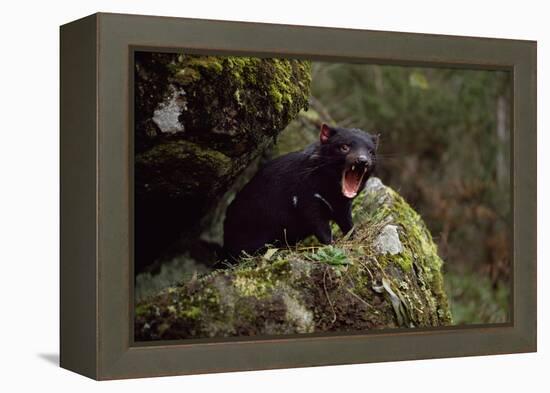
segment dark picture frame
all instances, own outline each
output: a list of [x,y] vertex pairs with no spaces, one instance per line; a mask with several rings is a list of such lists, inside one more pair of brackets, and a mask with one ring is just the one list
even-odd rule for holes
[[[529,41],[264,24],[99,13],[61,26],[61,270],[60,315],[61,337],[60,362],[62,367],[98,380],[231,371],[268,369],[373,362],[528,352],[536,351],[537,324],[536,303],[536,42]],[[357,334],[322,334],[269,337],[193,340],[170,342],[135,343],[133,332],[133,283],[132,210],[133,168],[132,67],[134,50],[152,48],[163,52],[180,51],[201,54],[268,56],[283,56],[325,61],[448,67],[510,71],[513,75],[512,145],[513,275],[511,322],[506,324],[459,326],[429,329],[398,329]]]

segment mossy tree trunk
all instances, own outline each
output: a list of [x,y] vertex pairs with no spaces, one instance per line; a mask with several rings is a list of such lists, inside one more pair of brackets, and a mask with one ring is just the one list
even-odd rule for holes
[[237,266],[205,275],[166,289],[154,296],[138,304],[136,308],[135,331],[137,340],[173,339],[305,333],[333,331],[357,331],[403,327],[443,326],[451,323],[451,317],[443,285],[442,264],[430,234],[418,214],[395,192],[381,183],[379,179],[371,178],[365,190],[354,202],[354,218],[356,225],[353,237],[341,238],[333,246],[301,245],[287,249],[272,249],[262,256],[243,258]]

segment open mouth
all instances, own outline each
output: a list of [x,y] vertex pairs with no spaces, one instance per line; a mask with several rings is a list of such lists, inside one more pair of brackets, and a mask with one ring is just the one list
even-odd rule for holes
[[352,165],[343,170],[342,181],[342,192],[345,197],[350,198],[354,198],[357,194],[361,185],[363,177],[367,170],[367,165]]

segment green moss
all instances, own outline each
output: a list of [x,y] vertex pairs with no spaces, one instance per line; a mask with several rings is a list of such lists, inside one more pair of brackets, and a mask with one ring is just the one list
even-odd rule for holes
[[[183,85],[187,85],[193,82],[197,82],[203,77],[221,74],[225,71],[230,77],[234,90],[255,88],[268,93],[275,108],[280,112],[285,108],[289,109],[297,96],[302,107],[307,105],[307,101],[311,79],[311,62],[285,59],[262,59],[254,57],[224,57],[180,55],[177,61],[169,65],[173,79]],[[295,116],[301,108],[292,115]],[[225,88],[231,87],[226,85]]]
[[186,85],[200,80],[202,75],[210,73],[219,74],[223,71],[223,63],[219,57],[207,56],[179,55],[176,62],[170,63],[168,67],[172,74],[173,79],[182,85]]
[[[265,59],[254,57],[229,56],[225,57],[165,54],[142,59],[138,63],[140,71],[138,92],[149,92],[137,104],[151,115],[161,98],[174,90],[167,89],[171,83],[181,93],[182,109],[178,120],[185,130],[175,135],[158,135],[149,118],[145,118],[137,127],[136,133],[140,146],[136,161],[144,171],[162,171],[164,177],[180,182],[180,175],[171,173],[187,165],[195,172],[208,172],[214,176],[202,179],[205,188],[211,186],[208,181],[215,182],[211,195],[215,195],[226,190],[240,173],[265,149],[272,143],[273,139],[307,104],[311,79],[311,66],[308,61],[285,59]],[[154,185],[159,182],[152,176],[145,176],[149,194],[155,193]],[[162,187],[157,194],[174,196],[177,192],[164,193],[166,187]],[[159,77],[153,84],[151,77],[166,74],[165,79]],[[196,181],[185,181],[190,191]],[[139,188],[144,185],[138,177],[135,184]],[[164,184],[175,190],[179,184]],[[197,159],[204,170],[198,170]],[[173,183],[170,179],[163,183]],[[156,100],[149,104],[148,99]],[[152,140],[156,143],[144,143]]]
[[273,288],[272,284],[268,281],[263,280],[256,277],[247,277],[242,275],[238,275],[234,278],[233,283],[241,295],[246,296],[263,297]]
[[280,112],[284,109],[283,102],[283,95],[276,85],[272,85],[271,84],[269,93],[274,105],[275,109]]
[[290,265],[288,261],[284,260],[277,260],[271,264],[264,264],[257,266],[234,269],[233,284],[240,294],[244,296],[251,296],[259,298],[263,297],[271,293],[274,287],[276,287],[281,280],[288,276],[290,272]]
[[189,306],[189,308],[181,311],[180,315],[185,318],[196,319],[201,315],[201,310],[199,307],[195,306]]
[[[301,102],[309,98],[302,93],[309,90],[309,85],[311,82],[311,77],[307,77],[311,75],[311,64],[306,62],[300,63],[294,63],[288,60],[272,59],[272,71],[273,75],[271,84],[269,86],[269,93],[273,104],[276,110],[280,112],[286,107],[291,107],[294,101],[293,97],[299,97]],[[295,74],[306,77],[297,79]]]
[[[405,200],[394,191],[389,188],[385,187],[383,192],[374,192],[363,197],[359,197],[354,201],[353,208],[355,219],[364,222],[373,227],[382,228],[388,224],[397,225],[399,238],[403,246],[403,251],[395,255],[387,254],[373,256],[384,271],[390,287],[403,306],[407,316],[411,323],[417,326],[423,326],[435,323],[450,324],[452,320],[443,283],[442,267],[443,263],[437,252],[437,248],[422,218],[407,204]],[[394,271],[396,266],[401,271]]]
[[[221,186],[215,183],[232,174],[232,160],[221,152],[213,149],[206,148],[189,141],[179,139],[177,140],[170,140],[158,145],[135,157],[136,173],[136,190],[138,195],[159,194],[170,195],[174,197],[200,192],[205,198],[216,194]],[[164,176],[158,176],[161,172]]]
[[[392,221],[399,224],[399,235],[404,249],[402,253],[395,255],[385,255],[381,257],[381,261],[386,261],[397,262],[405,272],[409,272],[412,268],[415,262],[419,263],[424,269],[429,276],[430,282],[433,278],[432,271],[439,271],[443,263],[438,255],[436,246],[425,224],[421,218],[395,191],[388,189],[387,196],[390,200],[371,213],[368,219],[378,222],[388,222]],[[356,204],[355,209],[357,210],[361,207]]]
[[187,67],[180,69],[174,73],[174,78],[181,84],[185,85],[199,80],[200,78],[200,72],[194,69],[189,67]]
[[248,83],[252,85],[255,85],[257,81],[258,68],[261,64],[262,60],[258,58],[252,57],[226,57],[225,60],[224,65],[229,71],[233,78],[241,84],[244,85]]
[[191,159],[200,161],[200,165],[205,165],[211,167],[215,167],[219,171],[218,175],[223,176],[225,170],[231,162],[231,159],[220,152],[216,150],[206,148],[191,141],[181,140],[173,140],[157,146],[142,154],[137,157],[137,164],[154,164],[164,160],[172,159],[181,160]]
[[[352,238],[340,237],[332,247],[299,244],[295,247],[278,249],[267,258],[261,255],[243,258],[242,263],[227,270],[215,272],[160,295],[147,303],[147,308],[140,304],[136,331],[148,339],[268,334],[280,334],[336,331],[341,332],[400,327],[423,327],[449,325],[452,321],[443,284],[442,263],[432,239],[420,217],[397,193],[385,186],[369,195],[360,195],[362,202],[353,203],[356,229]],[[399,227],[399,235],[404,251],[396,255],[379,255],[374,244],[382,229],[390,223]],[[160,314],[161,320],[170,326],[150,326],[149,321],[158,319]]]
[[135,313],[136,317],[140,317],[145,315],[147,313],[148,307],[146,304],[142,303],[140,304],[138,304],[135,309]]

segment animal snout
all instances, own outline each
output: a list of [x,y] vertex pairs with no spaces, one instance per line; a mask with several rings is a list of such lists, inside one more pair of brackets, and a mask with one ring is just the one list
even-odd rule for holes
[[356,158],[356,162],[354,163],[361,165],[370,165],[371,163],[371,158],[366,155],[360,155]]

